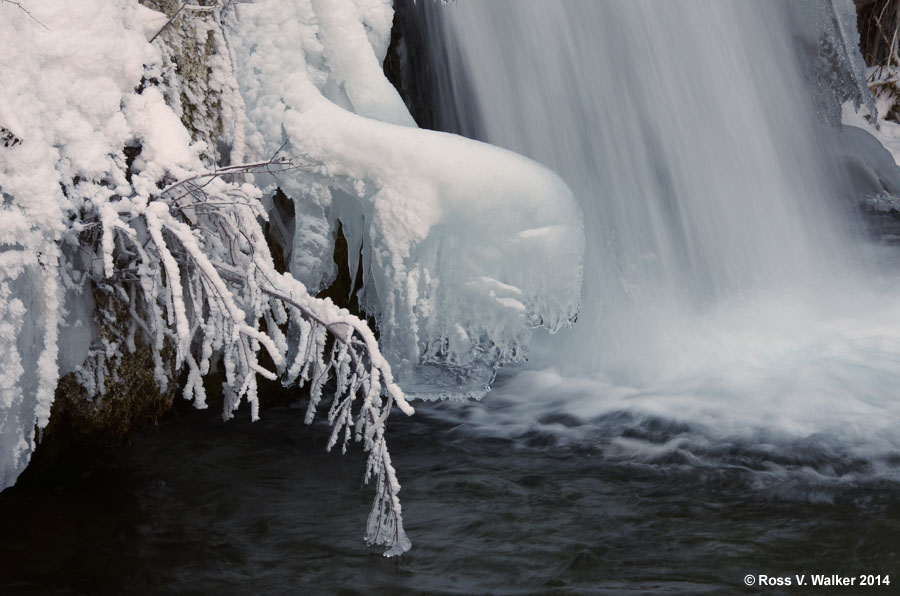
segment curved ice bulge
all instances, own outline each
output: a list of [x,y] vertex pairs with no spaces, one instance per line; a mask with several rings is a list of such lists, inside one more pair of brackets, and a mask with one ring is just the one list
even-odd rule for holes
[[249,118],[248,148],[262,157],[279,149],[308,161],[310,167],[280,176],[275,183],[296,202],[296,230],[291,258],[291,272],[313,290],[327,286],[336,274],[331,264],[335,224],[340,219],[349,244],[351,278],[363,267],[362,308],[377,318],[382,348],[406,393],[420,397],[481,396],[487,390],[499,365],[524,358],[534,325],[554,330],[573,321],[579,307],[583,237],[580,211],[565,183],[549,169],[509,151],[453,135],[417,129],[399,97],[381,73],[378,57],[383,55],[391,21],[389,2],[298,1],[241,5],[233,28],[243,93]]

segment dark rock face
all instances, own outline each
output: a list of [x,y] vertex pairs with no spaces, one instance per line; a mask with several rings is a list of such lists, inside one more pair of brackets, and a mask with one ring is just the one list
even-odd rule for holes
[[423,128],[454,133],[476,139],[481,126],[468,77],[451,71],[449,66],[460,59],[455,40],[445,32],[443,21],[445,8],[442,3],[433,1],[395,0],[395,12],[390,45],[383,67],[385,74],[399,92],[418,125]]
[[896,26],[897,16],[900,12],[900,5],[894,0],[854,0],[857,10],[857,25],[860,36],[860,50],[868,66],[874,66],[884,64],[889,60],[890,46],[893,32],[892,28]]
[[[43,432],[28,468],[37,469],[53,464],[68,448],[107,444],[119,441],[154,422],[171,409],[179,385],[174,377],[174,351],[168,340],[162,351],[162,362],[170,377],[166,387],[162,389],[156,381],[152,346],[137,338],[134,353],[123,348],[121,358],[109,367],[114,370],[114,376],[107,377],[102,394],[91,396],[78,380],[76,373],[69,373],[61,378],[56,390],[49,423]],[[127,325],[128,305],[120,299],[97,290],[94,295],[100,310],[116,313],[117,321],[98,323],[100,336],[110,341],[119,341]],[[116,304],[107,305],[111,301]]]
[[[68,449],[116,442],[147,426],[172,409],[173,402],[181,384],[174,369],[174,352],[168,342],[161,357],[168,380],[166,388],[160,388],[156,380],[153,347],[142,341],[138,332],[134,353],[122,348],[122,356],[108,363],[109,374],[100,393],[93,396],[83,387],[75,373],[63,375],[57,386],[49,424],[43,431],[31,461],[30,469],[45,467],[53,463]],[[156,43],[163,55],[163,67],[157,78],[143,81],[139,90],[148,85],[158,86],[195,140],[205,142],[207,147],[202,157],[209,163],[227,164],[229,149],[225,139],[221,110],[222,91],[211,79],[210,61],[224,50],[212,13],[197,13],[188,18],[182,15],[165,28]],[[123,300],[94,287],[96,305],[94,330],[101,338],[121,345],[129,319],[128,306]],[[145,6],[169,15],[175,14],[183,3],[179,0],[140,0]],[[130,182],[130,166],[141,151],[141,146],[129,146],[124,149],[129,170],[125,178]],[[212,400],[222,391],[219,383],[212,391]],[[198,0],[199,5],[212,6],[213,2]],[[0,141],[7,142],[7,135],[0,134]],[[102,319],[97,313],[114,314]],[[11,141],[20,142],[18,138],[9,137]]]
[[[220,83],[213,80],[210,64],[213,59],[230,60],[221,32],[212,12],[197,11],[187,15],[183,10],[177,18],[160,33],[160,38],[155,43],[162,53],[164,66],[161,75],[162,91],[166,96],[167,104],[175,110],[195,141],[204,141],[207,147],[202,153],[203,160],[211,164],[229,165],[231,150],[222,111],[223,90]],[[167,15],[174,15],[184,3],[180,0],[140,0],[141,4]],[[199,0],[191,4],[202,6],[215,6],[211,0]]]
[[0,125],[0,143],[4,147],[14,147],[23,141],[11,131],[4,127]]

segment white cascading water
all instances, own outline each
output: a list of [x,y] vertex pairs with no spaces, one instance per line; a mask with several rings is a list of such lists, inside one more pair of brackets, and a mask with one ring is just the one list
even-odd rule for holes
[[460,62],[449,66],[468,75],[483,126],[481,138],[538,160],[561,174],[583,205],[586,245],[583,309],[573,331],[545,337],[534,346],[531,370],[517,373],[495,392],[519,403],[496,427],[521,428],[524,407],[536,418],[555,407],[588,420],[618,411],[687,421],[718,437],[776,435],[795,438],[823,432],[863,451],[896,452],[900,404],[900,308],[889,295],[889,277],[862,263],[873,254],[862,248],[858,223],[838,198],[847,182],[821,145],[822,129],[798,54],[788,3],[703,1],[495,0],[449,4],[441,15],[459,47]]

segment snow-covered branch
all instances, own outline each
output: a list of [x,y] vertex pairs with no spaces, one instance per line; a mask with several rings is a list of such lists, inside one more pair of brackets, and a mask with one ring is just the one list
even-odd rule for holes
[[[385,442],[385,422],[394,403],[406,414],[413,413],[366,323],[333,303],[310,295],[301,282],[276,270],[259,222],[265,215],[256,190],[251,185],[224,181],[224,177],[263,171],[270,173],[300,168],[292,159],[274,156],[271,160],[223,167],[185,177],[164,187],[145,202],[133,198],[104,203],[95,217],[102,230],[98,249],[102,252],[103,272],[95,281],[128,293],[131,335],[144,334],[158,357],[166,340],[175,348],[175,369],[187,368],[184,396],[201,408],[206,407],[206,395],[202,380],[218,357],[225,371],[223,416],[228,419],[244,400],[249,403],[254,421],[259,415],[257,375],[289,384],[309,385],[310,398],[305,420],[311,424],[326,393],[333,394],[327,417],[333,428],[328,444],[329,450],[339,442],[345,452],[352,438],[370,453],[365,479],[376,478],[376,497],[366,533],[367,543],[386,546],[388,555],[404,553],[411,546],[403,530],[397,480]],[[276,370],[265,369],[259,358],[265,350]],[[158,383],[166,384],[162,363],[157,361]]]

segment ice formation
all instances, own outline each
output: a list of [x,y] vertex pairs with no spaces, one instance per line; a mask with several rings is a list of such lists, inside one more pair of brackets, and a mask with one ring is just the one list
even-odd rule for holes
[[[393,404],[411,413],[394,375],[415,395],[480,395],[500,365],[524,356],[533,325],[556,329],[575,318],[579,301],[582,242],[580,214],[565,183],[547,169],[510,152],[449,135],[419,130],[379,67],[389,42],[392,10],[388,0],[298,0],[185,8],[179,17],[194,23],[179,33],[163,32],[169,18],[132,0],[45,1],[0,4],[0,243],[0,482],[10,486],[25,466],[48,419],[59,374],[73,371],[98,400],[124,352],[150,345],[159,386],[174,382],[172,366],[188,370],[184,396],[203,408],[206,396],[200,379],[218,359],[225,371],[225,417],[246,400],[257,417],[256,374],[311,383],[307,422],[315,416],[329,377],[337,388],[327,415],[334,428],[329,446],[360,440],[369,454],[366,478],[374,478],[378,487],[366,539],[396,555],[408,549],[397,497],[399,487],[384,440],[384,422]],[[381,346],[364,322],[312,294],[333,280],[333,232],[340,219],[350,243],[350,268],[364,273],[361,303],[378,320]],[[277,273],[262,232],[263,205],[278,184],[297,208],[289,274]],[[93,316],[93,291],[104,291],[124,306],[101,322]],[[185,58],[170,42],[186,31],[196,36],[197,55]],[[276,370],[264,369],[257,355],[267,351]],[[210,75],[191,79],[193,68]]]
[[793,23],[792,31],[802,67],[807,78],[816,91],[812,98],[820,115],[834,125],[840,124],[841,116],[841,105],[849,100],[857,109],[864,106],[874,114],[874,103],[866,83],[866,66],[859,51],[859,36],[856,25],[857,11],[852,0],[796,0],[784,4]]
[[[135,2],[86,2],[78,6],[67,3],[26,3],[31,16],[12,3],[0,3],[0,125],[21,141],[0,149],[0,190],[3,196],[2,215],[3,264],[0,268],[0,291],[4,296],[2,349],[2,429],[0,433],[0,482],[10,486],[27,463],[34,446],[33,429],[47,426],[58,374],[57,361],[65,272],[60,271],[61,245],[67,230],[67,217],[84,202],[111,195],[116,186],[123,183],[124,159],[121,149],[133,133],[121,106],[124,97],[132,93],[144,71],[143,63],[153,63],[155,52],[144,37],[146,11]],[[63,337],[76,337],[75,345],[63,346],[63,352],[86,354],[85,335],[63,333]]]
[[573,320],[578,310],[583,242],[579,211],[566,185],[552,172],[510,152],[455,136],[417,129],[395,90],[387,83],[379,66],[389,39],[389,2],[298,0],[286,3],[267,0],[239,6],[232,26],[241,82],[249,119],[246,144],[252,157],[269,156],[286,141],[288,153],[304,156],[311,168],[274,180],[296,203],[296,232],[291,259],[292,272],[311,289],[325,287],[334,277],[331,259],[335,221],[341,220],[350,245],[351,277],[363,266],[362,307],[378,319],[382,347],[407,392],[421,396],[479,396],[487,389],[497,366],[524,357],[533,325],[557,329]]

